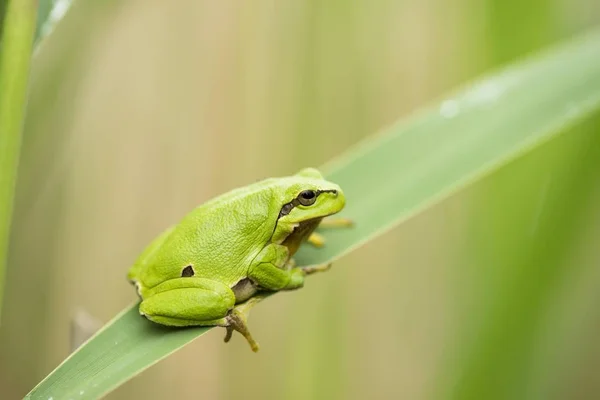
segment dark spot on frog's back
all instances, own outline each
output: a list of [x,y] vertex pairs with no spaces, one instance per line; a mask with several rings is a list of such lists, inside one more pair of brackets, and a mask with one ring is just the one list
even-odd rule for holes
[[188,265],[182,270],[181,277],[193,277],[195,273],[193,269],[192,265]]

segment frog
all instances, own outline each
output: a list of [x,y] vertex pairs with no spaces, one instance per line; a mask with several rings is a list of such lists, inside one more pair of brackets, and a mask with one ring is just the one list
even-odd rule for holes
[[155,238],[142,252],[128,271],[127,278],[134,286],[141,301],[138,307],[140,315],[157,324],[173,327],[214,326],[226,328],[225,342],[229,341],[234,331],[240,332],[255,353],[260,347],[250,333],[247,323],[249,311],[260,301],[274,293],[303,288],[306,276],[329,270],[332,262],[298,267],[293,257],[305,242],[320,248],[325,244],[324,236],[314,231],[320,226],[349,227],[354,223],[348,218],[331,217],[344,209],[346,199],[340,186],[325,179],[318,169],[310,167],[302,169],[293,175],[264,179],[249,185],[236,188],[201,204]]

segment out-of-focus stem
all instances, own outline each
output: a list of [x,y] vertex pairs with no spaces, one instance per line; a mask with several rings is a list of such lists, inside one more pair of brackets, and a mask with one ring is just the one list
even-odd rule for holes
[[33,42],[36,28],[37,0],[9,0],[6,7],[2,30],[0,54],[0,311],[1,311],[11,219],[12,214],[23,123],[27,95],[28,81]]

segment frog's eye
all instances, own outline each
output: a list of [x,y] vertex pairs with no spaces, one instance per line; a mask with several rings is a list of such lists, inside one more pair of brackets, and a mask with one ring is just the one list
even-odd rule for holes
[[311,190],[304,190],[298,195],[297,199],[300,204],[305,206],[309,206],[315,203],[317,197],[317,193],[315,191]]

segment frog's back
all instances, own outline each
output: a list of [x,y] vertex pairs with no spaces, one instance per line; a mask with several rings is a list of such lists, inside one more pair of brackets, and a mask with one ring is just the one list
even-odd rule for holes
[[[271,237],[279,211],[279,207],[274,199],[275,188],[270,186],[276,185],[267,180],[242,188],[236,189],[213,199],[199,206],[185,217],[167,236],[159,249],[147,260],[140,277],[145,287],[152,287],[166,280],[180,278],[185,267],[192,266],[193,276],[218,280],[228,285],[232,286],[246,276],[249,264],[262,249]],[[189,267],[185,274],[190,275]]]

